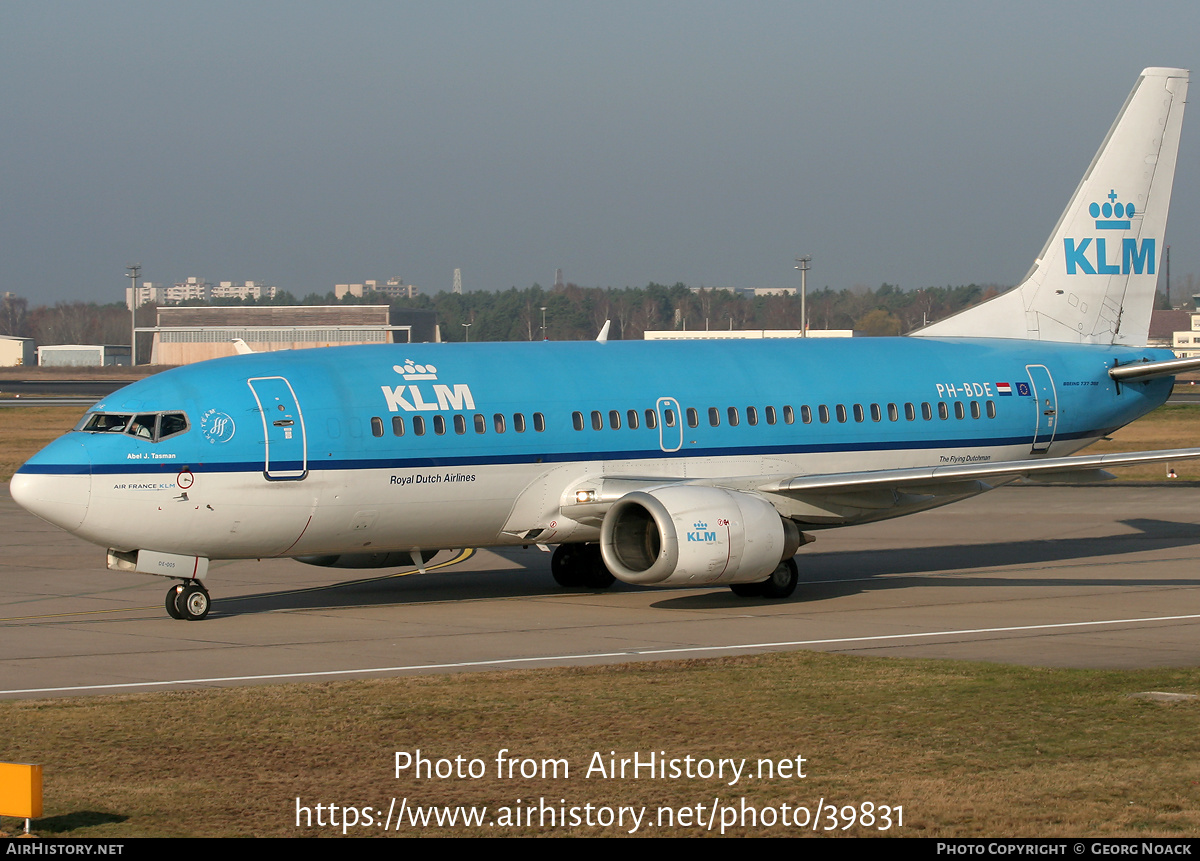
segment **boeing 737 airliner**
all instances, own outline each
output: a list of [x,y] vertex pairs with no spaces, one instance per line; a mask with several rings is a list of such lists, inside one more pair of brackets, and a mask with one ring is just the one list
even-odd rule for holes
[[895,517],[964,499],[1018,478],[1200,456],[1200,449],[1089,457],[1069,455],[1164,403],[1177,371],[1200,365],[1145,346],[1172,186],[1189,74],[1185,70],[1149,68],[1141,76],[1028,276],[1010,292],[905,337],[758,341],[422,344],[346,347],[241,355],[171,370],[130,385],[95,405],[75,429],[26,462],[10,484],[14,499],[41,518],[108,549],[108,567],[175,578],[165,606],[174,618],[203,619],[211,604],[204,583],[211,559],[286,557],[343,568],[419,564],[439,549],[468,546],[557,545],[550,567],[560,584],[599,587],[618,579],[645,585],[729,585],[737,594],[784,598],[797,583],[796,553],[812,530]]

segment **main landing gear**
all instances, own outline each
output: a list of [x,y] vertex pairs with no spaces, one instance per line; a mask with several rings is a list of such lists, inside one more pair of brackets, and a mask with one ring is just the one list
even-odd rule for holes
[[189,580],[171,587],[166,595],[165,606],[167,612],[173,619],[194,621],[203,619],[208,615],[210,608],[210,597],[207,591],[199,581]]
[[551,571],[555,581],[562,587],[572,588],[607,589],[615,582],[615,578],[608,570],[604,564],[598,544],[560,544],[551,557]]
[[745,583],[731,584],[730,588],[734,594],[740,597],[760,597],[770,599],[781,599],[789,597],[794,591],[798,582],[798,567],[793,557],[781,562],[767,580],[756,583]]

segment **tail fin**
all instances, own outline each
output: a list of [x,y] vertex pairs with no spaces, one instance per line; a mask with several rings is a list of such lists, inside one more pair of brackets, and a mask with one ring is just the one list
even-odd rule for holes
[[1146,345],[1156,287],[1158,263],[1167,220],[1189,76],[1183,69],[1145,68],[1046,244],[1023,281],[1013,289],[989,301],[932,324],[912,334],[933,337],[991,337],[1101,344]]

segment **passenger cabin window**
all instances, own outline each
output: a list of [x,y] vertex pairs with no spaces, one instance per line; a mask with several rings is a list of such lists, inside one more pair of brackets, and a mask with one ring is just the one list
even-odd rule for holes
[[574,411],[572,414],[572,418],[573,426],[576,431],[582,431],[584,428],[584,418],[582,412],[578,411]]
[[474,426],[476,434],[484,434],[486,431],[486,417],[482,414],[474,414]]
[[426,423],[423,416],[414,416],[412,419],[414,433],[419,436],[425,435],[426,431]]
[[[524,433],[526,429],[526,421],[523,413],[515,413],[513,416],[513,424],[514,430],[518,433]],[[535,417],[541,414],[535,414]]]
[[739,413],[737,408],[732,406],[727,408],[728,421],[731,426],[737,426],[739,423]]
[[753,406],[746,406],[746,416],[748,424],[755,427],[758,423],[758,415],[757,408]]
[[657,414],[656,410],[650,409],[646,409],[644,413],[645,419],[645,425],[647,429],[657,429]]
[[766,420],[768,425],[775,425],[777,422],[777,410],[772,406],[766,406],[764,411]]
[[615,430],[621,428],[621,419],[619,410],[609,410],[609,424],[610,428]]
[[694,428],[698,427],[699,422],[698,411],[694,408],[687,408],[687,422],[689,427]]
[[378,437],[382,437],[384,433],[384,428],[382,419],[379,417],[371,417],[371,427],[373,436]]
[[392,417],[392,427],[393,435],[399,437],[405,435],[405,425],[403,417],[397,416]]
[[603,430],[603,417],[599,410],[593,410],[591,413],[591,423],[593,430]]
[[505,433],[506,427],[506,419],[503,413],[495,413],[493,419],[494,431],[499,434]]
[[[545,419],[544,415],[538,411],[533,414],[533,424],[535,432],[544,432],[546,428]],[[518,430],[523,433],[525,428],[524,421],[524,417],[522,414],[520,426]]]
[[444,417],[440,415],[435,415],[433,418],[433,426],[435,434],[440,435],[444,435],[446,432],[446,425]]
[[640,427],[639,418],[637,410],[629,409],[627,412],[627,426],[631,429],[637,430]]
[[715,427],[720,426],[720,413],[718,408],[714,407],[710,407],[708,411],[710,426]]
[[801,419],[804,424],[810,424],[812,421],[812,413],[811,408],[807,405],[801,405]]

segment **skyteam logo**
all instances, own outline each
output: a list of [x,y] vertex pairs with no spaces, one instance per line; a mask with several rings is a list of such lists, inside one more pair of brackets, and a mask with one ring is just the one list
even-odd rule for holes
[[717,532],[708,530],[707,522],[694,522],[694,529],[686,533],[688,542],[713,543],[717,543]]
[[[434,383],[430,391],[415,384],[392,387],[385,385],[381,388],[390,412],[408,411],[475,410],[475,403],[468,385],[464,384],[449,385]],[[393,366],[393,371],[398,374],[406,381],[433,381],[438,379],[436,366],[419,364],[407,359],[406,364]]]
[[200,416],[200,427],[202,436],[212,444],[229,442],[235,434],[235,424],[233,419],[227,414],[214,409],[209,409]]
[[[1156,251],[1154,238],[1146,238],[1139,244],[1136,237],[1124,237],[1121,241],[1120,262],[1110,261],[1105,237],[1089,237],[1081,240],[1064,238],[1067,274],[1108,275],[1155,274]],[[1089,206],[1089,213],[1094,220],[1095,230],[1129,230],[1136,211],[1133,204],[1120,202],[1114,188],[1103,202],[1092,202]]]

